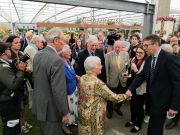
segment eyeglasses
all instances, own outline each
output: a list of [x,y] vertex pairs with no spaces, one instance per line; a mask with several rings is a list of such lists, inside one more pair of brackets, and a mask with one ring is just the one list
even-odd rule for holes
[[136,52],[136,54],[143,54],[145,52]]
[[152,44],[143,44],[143,48],[146,49],[151,45],[154,45]]

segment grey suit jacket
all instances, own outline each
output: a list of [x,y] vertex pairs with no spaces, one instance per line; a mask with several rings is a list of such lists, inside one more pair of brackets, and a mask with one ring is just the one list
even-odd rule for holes
[[56,121],[56,122],[61,120],[63,115],[66,115],[68,112],[67,96],[66,91],[66,84],[64,70],[64,64],[62,60],[61,60],[59,56],[54,49],[48,46],[46,48],[38,52],[35,56],[33,62],[33,71],[34,83],[33,100],[33,104],[32,108],[34,113],[37,115],[37,119],[41,121]]
[[107,54],[106,53],[105,59],[107,79],[107,85],[114,88],[118,86],[119,83],[119,81],[124,88],[126,85],[126,83],[127,79],[122,76],[122,72],[123,74],[126,70],[126,66],[125,64],[126,62],[128,67],[129,63],[129,56],[127,52],[123,51],[119,52],[121,53],[119,54],[122,62],[121,65],[121,69],[119,69],[116,61],[116,55],[115,51],[112,51]]

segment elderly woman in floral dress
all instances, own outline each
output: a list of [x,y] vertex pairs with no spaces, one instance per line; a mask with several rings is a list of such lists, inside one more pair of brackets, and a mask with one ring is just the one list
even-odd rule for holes
[[96,56],[90,56],[85,60],[84,65],[86,72],[87,73],[80,78],[79,89],[79,97],[78,108],[79,128],[79,135],[104,135],[104,124],[106,113],[106,100],[110,100],[114,102],[121,102],[127,99],[127,95],[123,94],[116,94],[114,93],[100,80],[96,77],[101,73],[102,64],[101,66],[101,60]]

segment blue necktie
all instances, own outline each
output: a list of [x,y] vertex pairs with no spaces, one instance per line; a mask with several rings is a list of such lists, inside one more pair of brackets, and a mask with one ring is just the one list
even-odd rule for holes
[[90,55],[95,56],[95,53],[93,52],[90,53],[92,54]]

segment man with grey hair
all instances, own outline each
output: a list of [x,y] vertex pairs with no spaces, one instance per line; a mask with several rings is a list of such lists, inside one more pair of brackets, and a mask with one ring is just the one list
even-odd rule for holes
[[31,40],[27,47],[25,48],[24,53],[29,55],[30,59],[26,62],[28,62],[28,67],[29,65],[32,69],[32,65],[35,54],[39,51],[37,50],[41,50],[43,47],[43,37],[42,37],[38,35],[34,35]]
[[[123,41],[117,40],[114,44],[114,50],[106,54],[105,60],[106,66],[106,72],[107,80],[107,84],[112,91],[113,92],[117,94],[121,94],[125,92],[126,85],[127,79],[126,73],[128,68],[129,62],[129,55],[125,50],[124,52],[122,47],[123,45]],[[115,105],[113,105],[113,102],[109,101],[107,103],[107,116],[109,119],[111,118],[113,113],[113,108],[117,113],[117,114],[121,116],[123,115],[120,109],[120,108],[122,104],[120,103],[115,103]]]
[[21,46],[20,51],[24,52],[24,50],[28,45],[29,43],[30,45],[30,42],[33,36],[33,32],[31,31],[27,31],[24,38],[22,39],[21,40]]
[[[33,60],[35,55],[38,51],[38,49],[42,49],[43,47],[43,39],[42,37],[38,35],[34,35],[31,40],[27,47],[25,48],[24,52],[26,55],[27,53],[30,58],[27,62],[28,63],[28,67],[30,67],[30,71],[33,71]],[[28,100],[29,105],[29,109],[33,108],[32,107],[32,98],[33,82],[31,77],[30,75],[29,81],[27,82],[29,85],[28,84],[29,88],[28,86],[29,97],[28,95],[29,101]]]
[[163,44],[161,45],[161,49],[162,49],[167,52],[173,53],[173,49],[171,45],[169,44]]
[[98,41],[97,37],[93,35],[90,35],[88,39],[87,40],[87,48],[82,51],[78,54],[78,59],[76,73],[80,76],[84,75],[86,73],[84,68],[84,64],[83,66],[85,59],[89,56],[98,56],[101,60],[101,64],[102,62],[103,67],[101,71],[101,73],[102,74],[98,75],[98,79],[99,77],[105,84],[106,82],[106,77],[105,64],[105,60],[103,50],[97,49]]
[[62,130],[61,123],[63,122],[67,122],[70,116],[67,101],[66,87],[66,83],[64,71],[64,64],[62,60],[60,58],[57,52],[58,52],[62,49],[65,44],[64,40],[64,36],[62,32],[57,28],[52,28],[46,35],[46,39],[48,44],[46,48],[38,52],[35,56],[33,62],[33,71],[34,83],[33,100],[33,104],[32,108],[33,112],[37,115],[37,119],[39,120],[41,128],[41,134],[44,135],[61,135],[61,128]]

